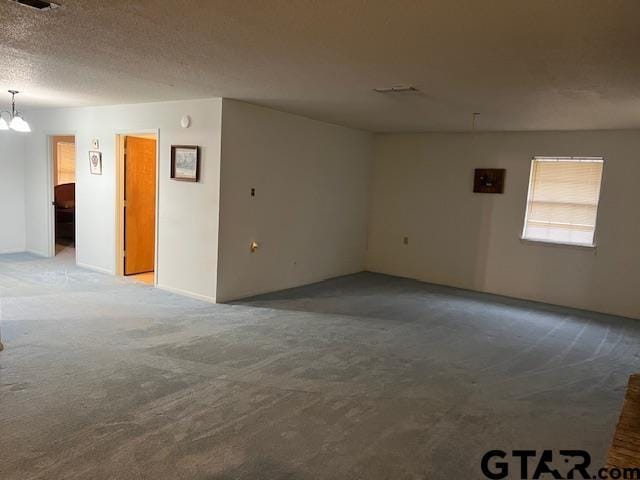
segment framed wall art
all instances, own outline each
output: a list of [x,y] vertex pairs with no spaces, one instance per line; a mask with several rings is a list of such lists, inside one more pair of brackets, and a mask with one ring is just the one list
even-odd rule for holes
[[200,159],[200,146],[171,146],[171,178],[179,181],[198,182],[200,175],[200,167],[199,163]]
[[474,176],[474,187],[473,191],[476,193],[483,193],[502,194],[504,191],[504,187],[506,171],[505,169],[476,169]]
[[90,151],[89,154],[90,166],[90,170],[91,174],[96,175],[102,175],[102,159],[101,152],[95,151]]

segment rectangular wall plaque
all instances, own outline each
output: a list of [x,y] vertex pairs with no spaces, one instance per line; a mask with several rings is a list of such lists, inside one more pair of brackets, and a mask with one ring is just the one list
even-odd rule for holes
[[474,179],[474,193],[495,193],[502,194],[504,191],[504,186],[506,171],[505,169],[476,169]]

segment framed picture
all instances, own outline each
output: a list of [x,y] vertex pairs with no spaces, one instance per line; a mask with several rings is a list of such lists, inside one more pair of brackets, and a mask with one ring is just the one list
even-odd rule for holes
[[474,193],[481,193],[502,194],[504,191],[504,187],[506,171],[505,169],[475,169],[474,180]]
[[101,152],[95,151],[90,151],[89,154],[90,166],[90,170],[91,174],[98,175],[102,175],[102,161]]
[[199,154],[200,148],[197,146],[171,146],[171,178],[176,180],[194,182],[198,182],[200,173],[199,158]]

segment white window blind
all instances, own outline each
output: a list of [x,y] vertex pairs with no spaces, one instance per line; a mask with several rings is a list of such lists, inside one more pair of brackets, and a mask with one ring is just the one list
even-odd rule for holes
[[523,238],[532,240],[593,246],[603,167],[603,157],[535,157],[532,161],[531,172]]

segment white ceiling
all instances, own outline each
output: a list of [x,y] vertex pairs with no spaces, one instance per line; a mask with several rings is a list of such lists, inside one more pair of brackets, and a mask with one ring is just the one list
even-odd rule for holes
[[[139,0],[58,0],[64,8],[48,12],[34,11],[5,0],[0,0],[0,89],[17,88],[24,91],[19,100],[28,107],[115,104],[217,96],[236,98],[335,123],[376,131],[404,131],[469,130],[473,112],[481,112],[477,127],[482,130],[640,128],[640,0]],[[396,84],[415,85],[421,92],[385,96],[371,90]],[[9,101],[0,95],[0,107]]]

